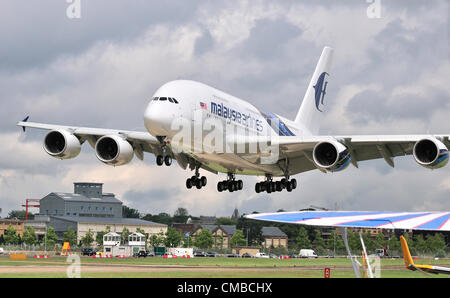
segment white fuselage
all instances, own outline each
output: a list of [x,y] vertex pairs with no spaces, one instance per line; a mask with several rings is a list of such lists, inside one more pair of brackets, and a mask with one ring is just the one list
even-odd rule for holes
[[[242,152],[234,148],[228,151],[226,149],[220,150],[215,146],[221,138],[224,145],[230,137],[243,136],[263,136],[276,135],[289,136],[310,134],[306,129],[291,121],[274,114],[262,112],[248,102],[206,85],[198,82],[185,80],[177,80],[165,84],[157,90],[148,105],[144,115],[145,126],[149,133],[156,137],[165,137],[170,141],[176,139],[181,129],[179,120],[183,119],[182,124],[189,126],[188,133],[184,138],[189,138],[189,142],[183,142],[182,151],[211,168],[219,172],[240,174],[263,175],[268,172],[274,175],[282,175],[282,172],[277,164],[259,164],[254,161],[260,157],[261,152],[249,152],[248,148]],[[208,134],[213,128],[220,129],[223,137],[217,139],[213,142],[205,142],[208,138]],[[200,140],[201,146],[196,145],[196,140]],[[209,122],[214,124],[208,126]]]

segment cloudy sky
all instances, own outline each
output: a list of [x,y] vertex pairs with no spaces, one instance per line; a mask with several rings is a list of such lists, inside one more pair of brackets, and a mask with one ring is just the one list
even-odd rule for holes
[[226,177],[207,174],[209,185],[201,191],[184,189],[185,179],[192,174],[177,167],[156,167],[154,156],[146,155],[144,162],[136,160],[125,166],[113,168],[99,162],[87,143],[77,159],[61,161],[48,156],[42,149],[44,132],[30,129],[25,135],[15,123],[29,114],[34,122],[136,130],[144,131],[143,112],[148,100],[160,85],[175,79],[197,80],[247,100],[258,107],[293,119],[296,114],[323,46],[335,47],[335,56],[326,98],[327,115],[322,124],[322,134],[450,134],[450,76],[449,1],[398,1],[380,0],[380,11],[368,9],[371,4],[366,0],[344,1],[233,1],[216,1],[80,0],[80,18],[68,18],[68,1],[43,0],[33,6],[26,0],[3,0],[0,11],[0,205],[3,218],[11,209],[19,209],[25,198],[40,198],[53,191],[72,192],[74,181],[104,182],[104,191],[114,193],[128,205],[144,213],[174,212],[178,207],[185,207],[193,215],[230,216],[236,206],[242,214],[254,211],[296,210],[312,205],[351,210],[450,210],[450,166],[434,171],[419,167],[412,157],[397,158],[394,170],[382,160],[361,163],[359,170],[352,167],[341,173],[325,174],[317,171],[296,175],[299,186],[293,193],[256,194],[253,187],[258,178],[244,177],[244,191],[216,193],[216,183]]

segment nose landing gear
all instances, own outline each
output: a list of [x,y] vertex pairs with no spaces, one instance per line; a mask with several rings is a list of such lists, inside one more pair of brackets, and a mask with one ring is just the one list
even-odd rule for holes
[[228,179],[223,181],[218,182],[217,186],[217,190],[220,192],[228,190],[230,192],[238,191],[243,189],[243,181],[241,180],[235,180],[235,175],[231,173],[228,173]]
[[172,155],[171,157],[168,153],[167,155],[167,143],[165,139],[161,137],[157,138],[159,139],[161,143],[162,155],[157,155],[156,158],[156,162],[158,166],[162,166],[164,164],[167,166],[171,166],[172,162]]

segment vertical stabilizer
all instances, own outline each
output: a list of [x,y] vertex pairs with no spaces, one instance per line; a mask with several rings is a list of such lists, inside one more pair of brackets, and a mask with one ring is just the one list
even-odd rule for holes
[[294,121],[307,129],[311,134],[316,135],[318,134],[320,126],[320,121],[323,115],[323,108],[327,103],[323,101],[326,94],[328,81],[330,74],[330,69],[334,49],[330,47],[324,47],[321,55],[311,80],[308,87],[297,115]]
[[409,269],[409,268],[412,264],[414,267],[414,262],[411,256],[406,240],[403,236],[400,236],[400,239],[403,256],[405,262],[405,266]]

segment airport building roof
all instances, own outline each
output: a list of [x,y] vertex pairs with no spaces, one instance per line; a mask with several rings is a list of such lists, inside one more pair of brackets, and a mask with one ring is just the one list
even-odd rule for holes
[[78,194],[70,193],[52,192],[54,193],[50,193],[50,195],[54,195],[64,200],[64,201],[77,202],[90,202],[111,203],[118,203],[122,204],[122,202],[116,198],[111,194],[103,194],[103,196],[98,198],[91,198]]
[[287,235],[277,227],[263,227],[262,230],[262,236],[265,237],[287,237]]

